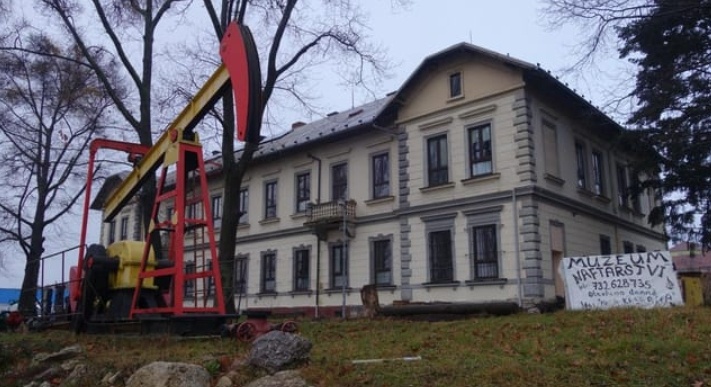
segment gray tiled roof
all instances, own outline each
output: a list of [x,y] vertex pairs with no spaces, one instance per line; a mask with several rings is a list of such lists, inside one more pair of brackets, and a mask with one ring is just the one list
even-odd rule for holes
[[[263,141],[254,155],[254,159],[268,157],[277,153],[288,150],[334,136],[372,124],[385,107],[389,104],[394,96],[390,95],[341,112],[330,114],[323,118],[292,129],[285,133]],[[208,175],[220,171],[222,164],[220,155],[206,159],[205,164],[205,170]],[[235,154],[235,158],[239,159],[242,153],[239,149]]]
[[324,138],[366,125],[371,124],[381,111],[389,102],[392,97],[388,96],[342,112],[329,114],[328,116],[318,120],[293,129],[280,136],[264,141],[255,155],[255,157],[265,156],[278,151],[297,146]]

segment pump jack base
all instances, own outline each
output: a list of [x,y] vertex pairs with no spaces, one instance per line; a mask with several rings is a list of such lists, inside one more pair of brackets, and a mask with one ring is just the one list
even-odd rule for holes
[[228,322],[237,320],[238,316],[207,314],[191,314],[189,315],[165,317],[157,316],[142,316],[134,320],[108,321],[104,322],[92,321],[86,323],[86,332],[90,334],[116,334],[127,333],[153,335],[198,336],[215,336],[222,335]]
[[157,317],[147,316],[139,318],[141,334],[167,334],[179,336],[206,336],[221,335],[229,320],[236,320],[238,316],[207,314],[190,314],[188,315],[165,317]]

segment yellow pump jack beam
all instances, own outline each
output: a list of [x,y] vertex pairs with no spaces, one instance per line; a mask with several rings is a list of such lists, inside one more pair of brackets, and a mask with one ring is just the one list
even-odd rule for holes
[[241,141],[258,142],[261,117],[261,73],[259,69],[259,61],[251,34],[248,28],[233,22],[228,26],[220,46],[220,54],[223,62],[188,104],[144,156],[127,177],[107,200],[104,206],[104,223],[113,219],[161,164],[168,165],[176,162],[176,158],[169,155],[177,142],[200,144],[193,129],[222,96],[226,89],[232,86],[235,99],[237,122],[237,138]]

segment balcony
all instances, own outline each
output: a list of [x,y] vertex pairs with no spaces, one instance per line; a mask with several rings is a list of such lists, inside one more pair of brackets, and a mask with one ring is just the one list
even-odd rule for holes
[[342,230],[344,218],[349,238],[353,238],[355,234],[354,226],[356,218],[356,204],[355,200],[349,200],[345,202],[339,201],[335,201],[323,203],[312,204],[307,211],[307,221],[303,224],[307,227],[311,228],[320,239],[325,240],[329,231],[338,230]]

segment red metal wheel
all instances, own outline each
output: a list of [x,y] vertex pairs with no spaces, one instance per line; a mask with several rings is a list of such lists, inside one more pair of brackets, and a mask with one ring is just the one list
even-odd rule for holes
[[293,333],[297,331],[298,329],[296,322],[292,321],[287,321],[281,324],[281,331],[289,333]]
[[256,326],[252,323],[247,321],[240,324],[237,329],[236,334],[237,339],[244,342],[249,342],[253,340],[256,336],[257,331]]

